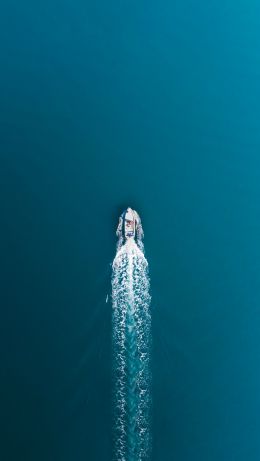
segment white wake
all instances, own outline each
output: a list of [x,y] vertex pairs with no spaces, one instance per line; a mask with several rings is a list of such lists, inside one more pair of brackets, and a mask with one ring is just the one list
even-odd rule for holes
[[117,253],[113,263],[112,286],[112,295],[113,311],[112,315],[113,333],[113,366],[114,388],[114,461],[146,461],[150,460],[151,446],[151,375],[150,368],[151,324],[148,263],[143,252],[143,247],[139,248],[133,239],[128,239],[124,245],[119,245]]

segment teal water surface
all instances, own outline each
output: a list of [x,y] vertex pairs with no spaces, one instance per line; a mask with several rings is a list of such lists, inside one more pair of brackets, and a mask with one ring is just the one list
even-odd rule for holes
[[113,1],[47,0],[43,2],[12,0],[1,5],[0,26],[1,71],[0,76],[0,123],[1,261],[1,419],[0,461],[110,461],[112,449],[111,420],[111,302],[106,303],[106,296],[111,293],[111,264],[116,252],[116,230],[118,215],[129,205],[140,213],[145,235],[145,245],[151,279],[153,348],[153,461],[260,461],[259,335],[260,211],[259,203],[260,137],[260,63],[260,5],[255,0],[222,2],[214,0]]

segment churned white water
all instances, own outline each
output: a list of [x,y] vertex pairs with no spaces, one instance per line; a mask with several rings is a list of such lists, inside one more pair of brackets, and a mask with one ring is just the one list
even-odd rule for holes
[[148,264],[143,252],[143,245],[140,249],[133,239],[129,239],[125,244],[119,247],[113,263],[112,286],[112,302],[113,310],[112,314],[113,336],[113,375],[114,381],[113,385],[114,411],[114,461],[146,461],[150,459],[151,447],[151,375],[150,368],[151,324]]

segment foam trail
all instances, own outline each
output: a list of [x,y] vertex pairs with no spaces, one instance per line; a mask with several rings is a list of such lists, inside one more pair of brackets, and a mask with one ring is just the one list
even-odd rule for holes
[[113,263],[112,286],[112,297],[113,311],[112,315],[113,333],[113,360],[114,394],[114,461],[149,461],[151,452],[151,388],[150,360],[151,332],[150,297],[149,290],[148,264],[143,252],[143,244],[131,238],[124,244],[120,242],[116,256]]

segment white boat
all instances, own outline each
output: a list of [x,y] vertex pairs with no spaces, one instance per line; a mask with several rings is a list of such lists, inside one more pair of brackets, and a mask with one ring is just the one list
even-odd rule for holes
[[124,242],[125,241],[132,238],[132,239],[137,240],[141,240],[143,236],[143,234],[140,217],[139,216],[137,212],[129,207],[122,213],[122,214],[119,219],[119,222],[116,234],[120,238],[122,238]]

